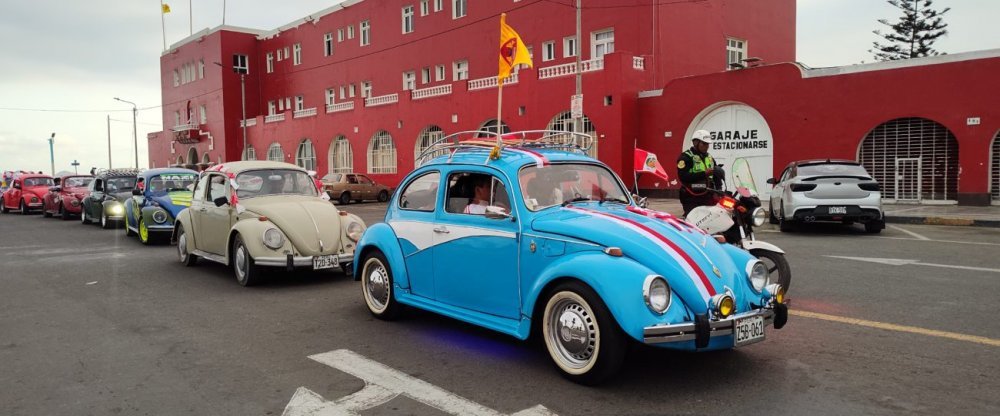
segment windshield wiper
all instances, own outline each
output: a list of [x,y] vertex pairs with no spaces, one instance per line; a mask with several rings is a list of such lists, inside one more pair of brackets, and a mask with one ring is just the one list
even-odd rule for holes
[[614,202],[628,205],[630,203],[626,200],[625,200],[618,198],[609,198],[607,199],[602,199],[601,198],[600,203],[609,202]]
[[589,201],[591,201],[591,199],[587,197],[575,197],[575,198],[562,202],[562,206],[564,207],[574,202]]

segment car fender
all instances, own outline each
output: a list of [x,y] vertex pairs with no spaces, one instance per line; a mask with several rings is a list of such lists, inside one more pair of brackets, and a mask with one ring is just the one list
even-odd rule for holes
[[172,244],[177,242],[177,231],[178,229],[177,224],[181,224],[188,234],[188,241],[189,251],[197,249],[196,239],[191,225],[190,210],[188,207],[179,212],[177,217],[174,221],[174,227],[172,231],[170,240]]
[[782,254],[786,254],[783,250],[773,244],[757,240],[743,240],[742,243],[743,248],[748,251],[756,249],[775,252]]
[[377,249],[384,254],[392,270],[395,286],[402,288],[409,288],[409,280],[401,248],[398,242],[398,238],[392,228],[387,223],[378,223],[366,229],[355,250],[354,273],[355,280],[360,280],[362,263],[363,258],[371,251]]
[[341,211],[341,233],[340,240],[345,252],[356,252],[358,243],[348,237],[347,232],[348,227],[353,221],[358,223],[362,226],[363,234],[367,227],[365,222],[359,216]]
[[[241,236],[244,244],[252,258],[265,257],[283,257],[287,255],[286,253],[296,254],[298,252],[290,240],[278,226],[270,221],[261,221],[256,218],[239,220],[235,223],[230,230],[229,236],[227,240],[226,261],[230,265],[230,250],[237,234]],[[264,232],[269,228],[275,228],[282,232],[284,236],[284,243],[279,249],[272,249],[263,245],[263,238]]]
[[[655,273],[645,266],[627,257],[619,257],[611,256],[599,251],[587,251],[564,256],[549,265],[527,289],[523,299],[522,314],[540,323],[546,299],[542,299],[548,290],[560,281],[568,279],[580,281],[589,286],[603,301],[621,329],[635,340],[643,341],[643,327],[660,323],[681,321],[688,313],[687,309],[676,295],[671,291],[672,303],[664,315],[657,314],[650,310],[643,299],[643,288],[646,277]],[[529,334],[522,334],[525,338]]]
[[[172,217],[169,211],[161,207],[153,206],[146,206],[141,209],[141,215],[147,226],[152,225],[163,226],[172,225]],[[166,213],[167,220],[163,224],[159,224],[154,221],[152,217],[155,212],[160,211]],[[138,227],[138,222],[136,222],[135,226]]]

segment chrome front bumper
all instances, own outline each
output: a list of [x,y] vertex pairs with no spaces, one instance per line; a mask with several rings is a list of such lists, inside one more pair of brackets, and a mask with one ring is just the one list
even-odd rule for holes
[[[766,326],[774,325],[776,313],[785,315],[780,320],[782,327],[787,317],[787,305],[776,305],[776,309],[760,309],[735,315],[718,321],[707,321],[707,327],[699,330],[697,322],[688,322],[677,324],[669,324],[649,326],[643,329],[643,343],[648,344],[660,344],[696,340],[699,345],[707,345],[709,338],[732,335],[734,322],[739,319],[757,316],[763,316]],[[699,333],[706,338],[699,340]],[[781,327],[776,325],[776,329]]]
[[[254,263],[261,266],[282,267],[294,268],[299,267],[307,267],[311,268],[313,265],[313,256],[295,256],[289,255],[285,257],[262,257],[254,259]],[[353,262],[354,258],[354,252],[349,253],[338,254],[338,267],[344,264]]]

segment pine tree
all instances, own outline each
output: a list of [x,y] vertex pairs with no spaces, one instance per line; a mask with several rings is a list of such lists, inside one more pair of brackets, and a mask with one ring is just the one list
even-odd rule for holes
[[945,28],[949,25],[943,22],[942,16],[949,11],[950,7],[939,11],[932,8],[933,0],[886,0],[889,4],[901,10],[903,14],[895,24],[889,23],[887,19],[879,19],[878,22],[890,28],[893,32],[883,33],[878,30],[872,32],[888,41],[885,45],[873,41],[874,49],[868,51],[874,54],[876,60],[881,61],[899,60],[927,56],[936,56],[942,54],[931,47],[938,38],[948,33]]

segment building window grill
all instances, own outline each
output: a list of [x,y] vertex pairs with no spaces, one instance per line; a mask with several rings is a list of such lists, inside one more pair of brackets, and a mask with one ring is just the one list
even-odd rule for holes
[[311,140],[305,139],[299,144],[296,155],[296,165],[307,170],[315,170],[316,164],[315,150]]
[[342,135],[336,138],[330,149],[329,158],[329,173],[349,173],[353,172],[353,152],[350,144],[346,137]]
[[440,139],[444,136],[443,130],[439,127],[435,125],[432,125],[425,128],[418,137],[414,152],[414,157],[415,159],[425,150],[431,146],[436,141]]
[[396,150],[391,135],[383,130],[379,130],[371,139],[369,143],[368,154],[368,173],[375,174],[389,174],[397,172]]
[[268,160],[273,161],[284,162],[284,154],[282,149],[279,143],[276,142],[271,144],[268,150]]

